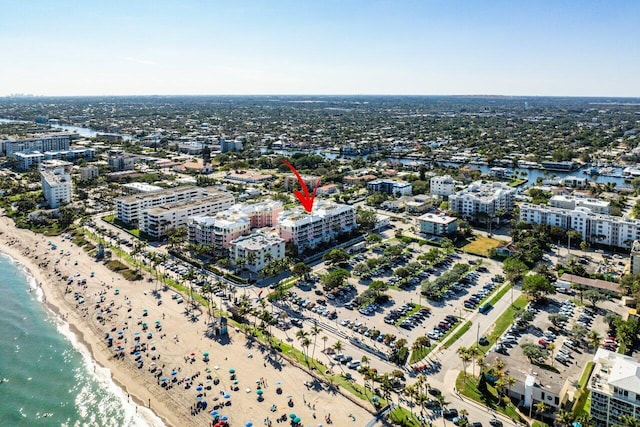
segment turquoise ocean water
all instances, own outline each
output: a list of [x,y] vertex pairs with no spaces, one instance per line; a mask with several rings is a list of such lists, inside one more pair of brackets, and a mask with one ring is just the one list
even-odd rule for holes
[[109,371],[94,364],[86,348],[78,343],[66,324],[40,302],[41,294],[34,281],[21,266],[0,253],[0,427],[35,426],[161,426],[161,421],[143,408],[137,408],[109,378]]

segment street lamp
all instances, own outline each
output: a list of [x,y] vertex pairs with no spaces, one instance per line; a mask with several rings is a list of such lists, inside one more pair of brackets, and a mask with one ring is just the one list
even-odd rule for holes
[[478,323],[477,327],[476,342],[476,346],[479,346],[479,338],[480,324]]

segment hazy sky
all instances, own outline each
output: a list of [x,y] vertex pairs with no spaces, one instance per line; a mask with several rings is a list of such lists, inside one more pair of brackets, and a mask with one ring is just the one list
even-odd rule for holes
[[16,93],[40,95],[223,94],[492,94],[513,95],[640,96],[640,0],[593,1],[583,0],[534,1],[374,0],[174,0],[170,1],[118,0],[0,0],[0,96]]

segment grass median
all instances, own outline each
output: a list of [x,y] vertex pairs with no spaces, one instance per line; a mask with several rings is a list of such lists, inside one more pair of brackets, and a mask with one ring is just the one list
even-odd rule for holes
[[485,352],[489,349],[514,321],[515,315],[519,310],[525,307],[528,301],[528,297],[526,295],[522,295],[516,299],[495,322],[492,331],[487,335],[488,345],[479,345],[479,348]]

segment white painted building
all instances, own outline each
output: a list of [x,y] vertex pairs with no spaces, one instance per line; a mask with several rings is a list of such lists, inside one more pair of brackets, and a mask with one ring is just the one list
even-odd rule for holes
[[630,253],[630,266],[631,274],[640,274],[640,241],[636,240],[633,244]]
[[592,212],[600,214],[610,214],[610,202],[600,199],[577,196],[565,195],[553,195],[549,201],[549,206],[554,207],[573,210],[578,207],[585,207],[591,210]]
[[68,162],[57,160],[49,160],[41,162],[39,169],[41,177],[42,189],[44,197],[50,207],[56,209],[62,205],[70,203],[72,194],[71,179],[71,174],[72,164]]
[[489,217],[495,217],[499,209],[509,214],[514,208],[516,190],[508,185],[498,182],[490,182],[476,181],[467,188],[449,196],[449,209],[460,214],[469,219],[477,219],[479,214],[485,214]]
[[559,227],[566,230],[575,230],[581,233],[583,241],[630,249],[634,240],[640,239],[640,220],[633,220],[628,218],[594,213],[587,208],[581,207],[571,210],[545,206],[522,203],[520,207],[520,221]]
[[356,228],[355,211],[352,206],[339,204],[325,200],[316,200],[312,214],[308,213],[299,207],[281,212],[278,222],[279,235],[286,241],[291,241],[300,249],[314,248],[322,242],[328,242],[339,235],[350,231]]
[[217,248],[229,248],[232,240],[249,233],[251,229],[249,220],[245,215],[231,214],[224,212],[214,216],[199,216],[191,218],[188,223],[188,235],[189,241],[203,244]]
[[222,192],[215,193],[210,190],[206,196],[192,200],[176,202],[141,210],[139,225],[139,230],[157,238],[165,235],[167,229],[180,227],[188,224],[189,219],[193,217],[213,215],[230,207],[234,202],[234,198],[230,193]]
[[3,146],[4,153],[9,157],[13,157],[15,153],[33,151],[38,151],[42,153],[46,151],[51,151],[68,150],[70,146],[70,136],[68,135],[41,135],[37,137],[20,139],[13,139],[5,140]]
[[599,348],[593,358],[594,368],[586,386],[591,393],[590,415],[594,420],[596,427],[608,427],[616,425],[623,425],[622,417],[626,415],[636,419],[640,419],[640,363],[632,357]]
[[81,180],[90,180],[98,177],[99,173],[99,171],[98,167],[91,165],[87,166],[86,166],[79,168],[80,176]]
[[144,210],[166,205],[172,203],[195,200],[207,196],[209,192],[218,193],[218,190],[211,188],[204,188],[193,186],[183,186],[150,193],[139,194],[121,197],[115,199],[117,219],[130,225],[136,226]]
[[367,183],[367,186],[370,191],[376,192],[380,192],[391,195],[412,195],[412,184],[408,182],[398,180],[384,179],[377,179]]
[[275,234],[254,233],[249,235],[240,237],[231,242],[230,253],[230,259],[234,265],[238,265],[238,260],[242,259],[244,268],[256,273],[270,263],[284,258],[285,254],[285,240]]
[[430,183],[430,194],[437,195],[447,197],[451,195],[455,192],[455,181],[449,174],[444,176],[435,176],[431,178]]

